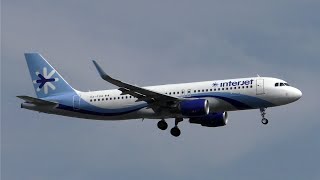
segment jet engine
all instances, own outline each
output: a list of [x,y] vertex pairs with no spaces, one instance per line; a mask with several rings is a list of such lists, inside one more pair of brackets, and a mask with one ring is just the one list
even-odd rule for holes
[[199,116],[205,116],[209,114],[209,104],[208,100],[204,99],[196,99],[194,100],[187,100],[180,102],[179,107],[180,113],[184,116],[192,117]]
[[197,124],[201,124],[202,126],[211,127],[216,127],[225,126],[227,124],[228,120],[228,116],[227,112],[222,112],[224,113],[212,113],[202,117],[193,117],[189,119],[189,122],[192,123]]

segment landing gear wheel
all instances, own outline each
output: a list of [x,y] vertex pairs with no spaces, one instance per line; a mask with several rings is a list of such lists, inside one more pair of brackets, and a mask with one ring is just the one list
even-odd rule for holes
[[168,126],[168,124],[163,120],[159,121],[157,124],[158,128],[162,130],[166,130]]
[[177,127],[173,127],[170,132],[172,136],[178,137],[179,135],[180,137],[181,132],[179,128]]
[[266,112],[266,108],[260,108],[260,114],[261,112],[262,121],[261,119],[262,124],[266,125],[267,123],[268,125],[268,119],[265,118]]
[[261,120],[262,124],[266,125],[267,123],[268,125],[268,119],[264,118]]

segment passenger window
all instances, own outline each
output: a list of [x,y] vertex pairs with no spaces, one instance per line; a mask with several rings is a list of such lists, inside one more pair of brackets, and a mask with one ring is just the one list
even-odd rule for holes
[[216,91],[216,89],[213,90]]
[[206,89],[206,92],[208,92],[208,89]]
[[228,90],[228,88],[225,89]]
[[92,102],[92,99],[90,99],[90,102]]
[[279,83],[275,83],[275,87],[278,87],[279,85]]
[[284,86],[284,83],[280,83],[280,86]]

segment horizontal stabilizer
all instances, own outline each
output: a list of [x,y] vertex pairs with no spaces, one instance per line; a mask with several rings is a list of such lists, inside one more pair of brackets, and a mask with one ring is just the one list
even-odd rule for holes
[[58,104],[58,103],[50,101],[48,101],[32,97],[28,96],[16,96],[19,98],[24,100],[28,103],[30,103],[40,105],[54,105]]

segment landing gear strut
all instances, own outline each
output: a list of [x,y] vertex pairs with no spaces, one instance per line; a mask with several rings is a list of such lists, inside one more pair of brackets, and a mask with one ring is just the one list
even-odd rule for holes
[[265,118],[266,112],[265,113],[266,109],[267,108],[260,108],[260,112],[262,117],[262,121],[261,119],[262,124],[266,125],[267,123],[268,125],[268,120],[269,119]]
[[168,125],[164,119],[163,119],[157,123],[158,128],[162,130],[166,130],[168,126]]
[[181,132],[177,125],[178,125],[179,122],[183,121],[183,118],[176,118],[175,121],[175,126],[171,129],[170,133],[172,133],[170,134],[176,137],[180,136]]

